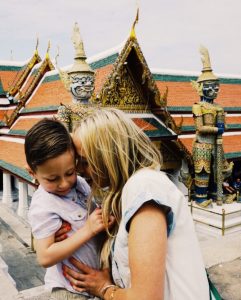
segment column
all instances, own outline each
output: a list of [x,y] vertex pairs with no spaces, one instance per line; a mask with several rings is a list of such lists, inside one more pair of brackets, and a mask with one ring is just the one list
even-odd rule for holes
[[28,208],[28,199],[27,184],[23,182],[19,181],[19,198],[18,209],[17,214],[22,217],[25,218],[27,216]]
[[12,206],[13,198],[12,198],[11,181],[11,175],[7,173],[3,173],[3,190],[2,203],[3,203],[9,206]]

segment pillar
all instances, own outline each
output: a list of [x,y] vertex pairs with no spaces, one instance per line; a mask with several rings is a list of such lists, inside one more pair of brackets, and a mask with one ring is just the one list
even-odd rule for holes
[[28,193],[27,184],[23,182],[19,181],[19,200],[17,214],[20,216],[24,218],[27,216],[28,208]]
[[11,175],[7,173],[3,173],[3,190],[2,203],[3,203],[9,206],[12,206],[13,199],[12,197],[11,180]]

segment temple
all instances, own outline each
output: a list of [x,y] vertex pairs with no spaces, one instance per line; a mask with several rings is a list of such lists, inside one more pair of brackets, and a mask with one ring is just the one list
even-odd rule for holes
[[[197,79],[199,72],[175,71],[165,71],[160,69],[150,70],[141,49],[133,27],[130,34],[125,43],[118,47],[106,51],[88,59],[82,58],[94,73],[94,87],[92,95],[85,105],[96,103],[101,106],[118,108],[126,112],[133,120],[151,139],[159,148],[163,156],[163,169],[169,174],[184,193],[188,196],[188,189],[192,186],[187,181],[185,186],[179,179],[180,170],[184,170],[192,175],[193,167],[192,148],[195,131],[192,109],[193,104],[199,101],[198,95],[189,83]],[[56,115],[60,106],[68,107],[73,104],[73,96],[61,77],[63,68],[58,68],[50,57],[50,45],[41,59],[37,46],[31,58],[25,62],[5,61],[0,61],[0,190],[3,204],[12,207],[14,200],[18,199],[16,212],[20,217],[25,218],[31,196],[36,186],[32,178],[25,169],[24,140],[27,132],[39,119]],[[226,116],[226,129],[223,135],[223,144],[226,160],[234,162],[233,173],[235,177],[240,176],[241,154],[241,76],[218,75],[220,84],[220,90],[217,102],[224,108]],[[73,63],[73,55],[70,55],[70,63]],[[70,69],[66,75],[71,76]]]

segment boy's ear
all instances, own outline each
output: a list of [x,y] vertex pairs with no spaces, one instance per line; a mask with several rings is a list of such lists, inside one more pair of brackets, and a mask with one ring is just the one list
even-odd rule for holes
[[35,178],[35,174],[33,170],[32,170],[28,164],[26,164],[25,167],[26,171],[33,177]]

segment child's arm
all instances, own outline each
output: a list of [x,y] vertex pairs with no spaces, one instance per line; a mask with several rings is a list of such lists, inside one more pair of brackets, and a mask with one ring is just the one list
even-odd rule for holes
[[46,238],[36,240],[35,246],[38,260],[39,264],[46,268],[52,266],[70,256],[79,248],[90,239],[105,228],[103,222],[101,209],[96,209],[89,217],[86,221],[85,225],[79,229],[71,236],[64,240],[60,242],[55,242],[55,237],[56,236],[52,235]]

